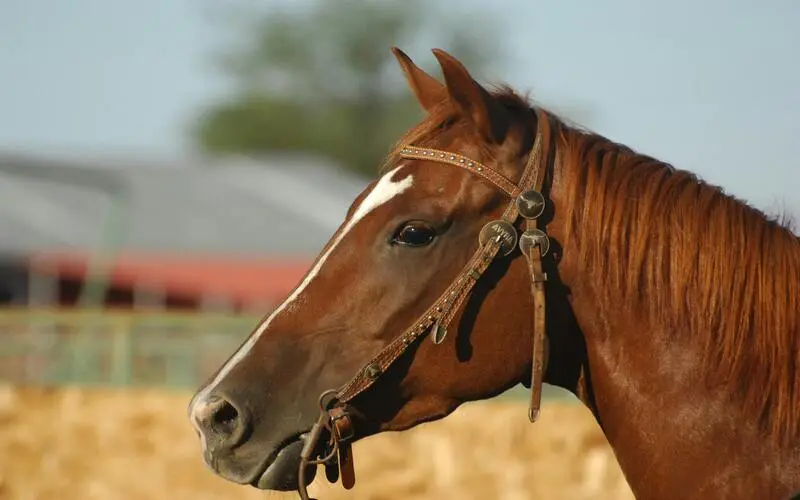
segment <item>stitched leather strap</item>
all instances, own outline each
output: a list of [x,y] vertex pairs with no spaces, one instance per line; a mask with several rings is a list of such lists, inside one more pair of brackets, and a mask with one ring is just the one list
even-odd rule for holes
[[335,407],[330,410],[333,436],[332,439],[338,444],[337,449],[337,461],[339,465],[339,474],[344,488],[349,490],[354,486],[355,480],[353,456],[351,442],[354,435],[354,431],[351,418],[342,407]]
[[450,153],[436,149],[422,148],[408,146],[401,149],[400,154],[402,158],[415,159],[451,164],[466,169],[483,178],[510,196],[515,196],[516,185],[500,173],[476,161],[455,153]]
[[[536,422],[540,414],[545,356],[546,330],[545,283],[547,277],[542,268],[542,258],[549,248],[549,242],[545,233],[539,230],[537,217],[525,219],[525,232],[521,238],[520,247],[528,265],[534,309],[532,316],[532,339],[531,396],[528,415],[529,421]],[[537,110],[538,115],[537,140],[541,140],[540,147],[535,147],[531,156],[541,156],[531,160],[530,177],[523,182],[530,182],[530,189],[541,194],[546,169],[540,167],[547,164],[551,143],[551,129],[548,115],[542,111]]]
[[428,333],[434,324],[444,318],[445,329],[452,319],[452,313],[457,310],[463,300],[469,293],[480,275],[486,270],[501,247],[498,242],[494,240],[479,248],[459,274],[457,279],[451,284],[433,305],[428,308],[419,321],[409,328],[401,335],[397,337],[374,357],[359,371],[353,379],[339,391],[337,398],[339,402],[346,403],[374,384],[378,377],[386,371],[393,362],[403,354],[416,339]]
[[537,421],[540,413],[543,378],[544,349],[546,320],[545,315],[545,293],[544,284],[546,280],[546,276],[542,271],[540,247],[533,245],[526,249],[525,256],[528,264],[531,281],[531,290],[533,297],[534,310],[532,317],[533,321],[532,338],[532,362],[531,385],[531,397],[528,415],[530,422]]

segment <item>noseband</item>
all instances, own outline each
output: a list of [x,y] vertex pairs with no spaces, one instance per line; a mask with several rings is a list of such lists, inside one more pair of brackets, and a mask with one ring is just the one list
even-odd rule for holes
[[[542,269],[542,259],[549,251],[550,241],[545,232],[538,227],[538,220],[546,207],[542,189],[552,140],[549,118],[545,112],[537,109],[537,133],[525,169],[516,185],[500,172],[461,155],[440,150],[408,146],[402,148],[399,153],[401,158],[440,162],[460,167],[484,179],[508,195],[511,199],[500,219],[489,221],[479,233],[479,247],[453,282],[416,322],[391,342],[365,365],[351,380],[337,391],[327,391],[320,396],[320,416],[305,440],[301,454],[298,492],[303,500],[310,500],[305,485],[306,469],[310,466],[325,465],[327,478],[334,483],[340,475],[345,489],[352,488],[355,481],[351,445],[354,434],[352,422],[347,410],[347,403],[373,385],[384,372],[419,338],[429,333],[434,344],[441,344],[447,334],[449,326],[469,296],[474,286],[495,258],[509,256],[518,245],[527,260],[534,306],[532,318],[532,351],[531,398],[528,415],[531,422],[535,422],[540,414],[542,379],[547,347],[545,333],[545,282],[548,278]],[[328,430],[330,438],[322,457],[318,458],[317,446],[324,430]],[[524,221],[524,232],[519,235],[516,225],[521,217]]]

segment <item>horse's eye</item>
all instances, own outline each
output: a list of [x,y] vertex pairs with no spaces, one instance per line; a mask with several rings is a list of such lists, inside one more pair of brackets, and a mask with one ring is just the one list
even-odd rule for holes
[[404,246],[419,247],[430,244],[436,236],[436,230],[426,223],[421,221],[412,221],[402,225],[392,239],[392,243],[399,244]]

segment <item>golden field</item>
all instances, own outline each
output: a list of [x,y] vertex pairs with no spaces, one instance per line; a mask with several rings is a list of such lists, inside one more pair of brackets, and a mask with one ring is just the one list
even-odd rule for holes
[[[24,388],[0,385],[0,500],[128,500],[295,499],[297,494],[270,493],[228,483],[212,474],[202,463],[197,439],[184,414],[190,394],[140,389]],[[443,421],[426,424],[409,431],[376,436],[355,444],[356,486],[351,492],[326,482],[321,470],[310,490],[319,500],[388,500],[455,499],[628,500],[633,498],[608,445],[586,408],[567,402],[545,401],[541,420],[535,424],[527,423],[525,402],[497,401],[467,404]]]

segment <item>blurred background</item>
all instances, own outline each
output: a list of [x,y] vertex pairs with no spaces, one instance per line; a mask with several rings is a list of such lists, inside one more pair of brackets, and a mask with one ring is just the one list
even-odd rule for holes
[[[184,415],[190,394],[295,286],[344,217],[347,207],[373,176],[383,155],[400,134],[422,117],[389,49],[396,44],[434,75],[440,75],[430,48],[440,47],[458,56],[482,83],[507,83],[575,122],[700,176],[778,218],[800,214],[798,116],[800,109],[800,66],[793,64],[800,46],[800,3],[784,0],[761,4],[715,0],[660,3],[618,0],[596,3],[495,0],[294,0],[143,0],[128,3],[99,0],[40,2],[0,1],[0,442],[0,499],[264,498],[283,497],[225,483],[203,467],[198,443]],[[516,389],[491,402],[469,404],[447,419],[401,434],[375,437],[356,445],[358,484],[352,492],[315,484],[322,498],[504,498],[602,499],[633,498],[602,435],[587,411],[561,392],[549,387],[542,423],[526,425],[525,402]],[[475,421],[489,412],[498,423],[489,435]]]

